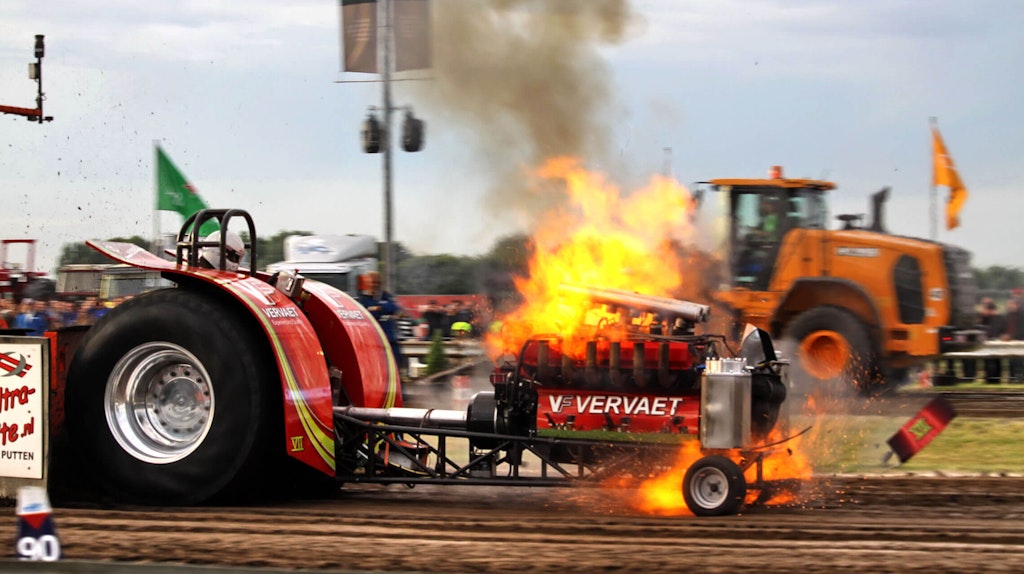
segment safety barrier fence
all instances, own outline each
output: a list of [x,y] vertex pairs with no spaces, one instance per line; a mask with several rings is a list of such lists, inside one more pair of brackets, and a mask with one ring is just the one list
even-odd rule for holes
[[[461,359],[466,358],[474,358],[483,356],[484,352],[479,342],[475,340],[470,339],[468,340],[458,340],[446,341],[442,343],[445,355],[449,358]],[[403,355],[412,358],[423,358],[428,354],[433,343],[431,341],[413,340],[406,339],[400,342]]]
[[960,383],[979,381],[996,384],[1001,383],[1024,383],[1024,341],[989,341],[978,349],[968,352],[954,352],[945,354],[931,364],[928,370],[932,378],[932,384],[936,386],[951,386]]
[[[990,341],[974,351],[946,353],[929,365],[924,371],[930,376],[931,384],[938,386],[947,386],[976,381],[983,381],[991,383],[1024,383],[1024,341]],[[450,360],[477,359],[484,356],[484,352],[478,341],[470,339],[443,342],[445,354]],[[432,343],[427,341],[405,339],[401,343],[403,353],[414,363],[423,363]]]

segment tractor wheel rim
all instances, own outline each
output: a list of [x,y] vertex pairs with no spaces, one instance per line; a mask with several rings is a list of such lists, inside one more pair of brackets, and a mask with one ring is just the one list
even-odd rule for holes
[[807,372],[818,379],[833,379],[843,374],[847,367],[851,357],[851,348],[845,337],[836,331],[826,330],[819,330],[810,334],[800,342],[801,362]]
[[691,498],[703,509],[713,509],[719,507],[729,498],[729,483],[728,478],[722,470],[712,467],[706,467],[698,470],[691,479]]
[[201,445],[212,425],[215,401],[209,375],[199,360],[186,349],[168,342],[154,342],[135,347],[118,361],[108,379],[105,396],[104,409],[108,426],[117,442],[128,454],[142,461],[158,464],[172,463],[187,457]]

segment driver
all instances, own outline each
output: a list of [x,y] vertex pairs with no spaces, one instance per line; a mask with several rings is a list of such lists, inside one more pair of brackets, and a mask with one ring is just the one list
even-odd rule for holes
[[244,243],[238,234],[230,230],[224,233],[225,260],[222,268],[220,256],[221,231],[217,230],[207,236],[203,241],[218,242],[217,246],[203,247],[200,252],[200,264],[205,267],[233,271],[237,271],[240,263],[245,253]]
[[779,222],[774,203],[771,199],[767,199],[761,202],[761,208],[760,212],[761,218],[760,226],[757,231],[760,238],[764,240],[776,240]]

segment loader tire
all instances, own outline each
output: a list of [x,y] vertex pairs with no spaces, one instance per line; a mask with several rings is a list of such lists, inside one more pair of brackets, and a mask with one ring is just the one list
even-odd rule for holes
[[867,325],[852,313],[834,306],[822,306],[805,311],[788,326],[784,338],[793,340],[797,343],[796,359],[803,371],[812,378],[816,385],[839,385],[838,390],[854,390],[864,395],[876,394],[884,389],[876,351]]
[[282,407],[277,372],[258,327],[248,323],[246,316],[208,295],[172,288],[141,295],[108,312],[90,331],[70,364],[66,385],[68,430],[82,471],[92,473],[99,486],[118,502],[169,505],[184,505],[245,499],[257,494],[257,483],[281,461],[274,458],[283,436]]

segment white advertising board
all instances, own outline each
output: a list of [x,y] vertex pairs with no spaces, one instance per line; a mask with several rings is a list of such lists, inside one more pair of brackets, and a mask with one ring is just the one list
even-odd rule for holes
[[44,445],[47,371],[46,339],[35,339],[39,342],[11,343],[9,338],[0,339],[0,477],[15,478],[42,479],[44,470]]

